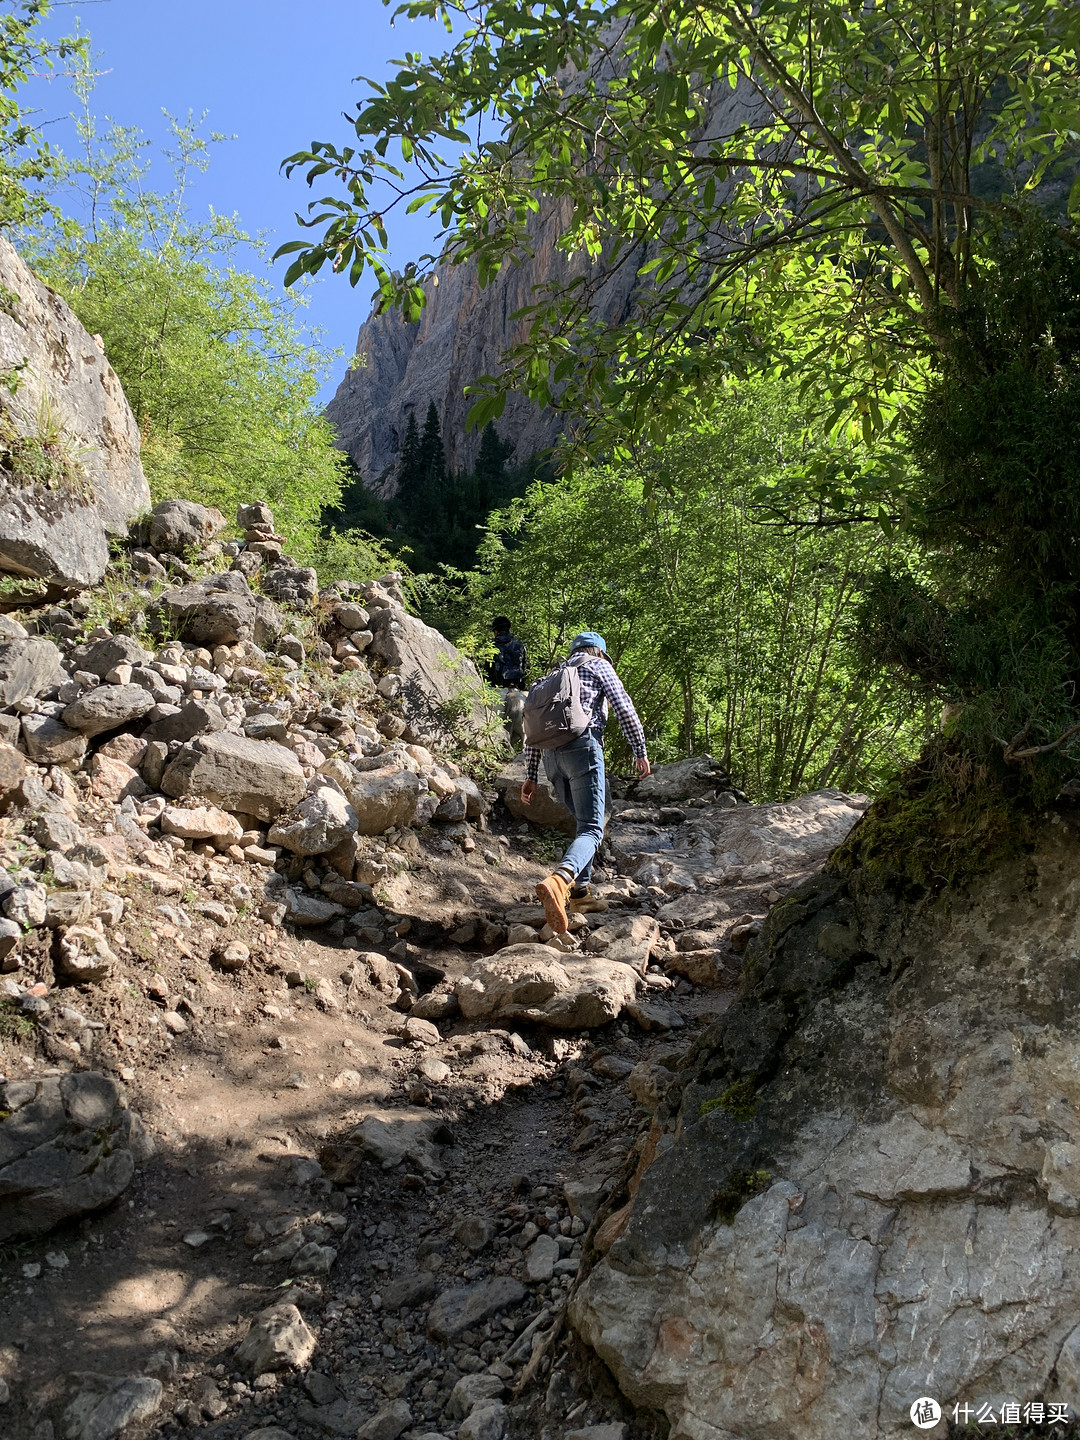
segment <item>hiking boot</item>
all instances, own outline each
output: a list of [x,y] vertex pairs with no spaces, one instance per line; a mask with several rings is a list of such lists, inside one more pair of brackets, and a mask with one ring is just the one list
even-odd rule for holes
[[607,901],[593,895],[589,886],[575,887],[571,890],[567,910],[572,914],[604,913],[608,911],[609,905]]
[[566,908],[570,893],[571,885],[569,879],[563,874],[557,871],[537,884],[535,892],[543,906],[547,920],[555,934],[565,934],[569,928]]

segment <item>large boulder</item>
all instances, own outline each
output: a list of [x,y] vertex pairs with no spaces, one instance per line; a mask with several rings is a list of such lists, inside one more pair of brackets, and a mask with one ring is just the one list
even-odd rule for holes
[[86,691],[62,712],[61,721],[69,729],[91,738],[141,718],[155,705],[151,692],[133,684],[102,685]]
[[62,666],[60,652],[50,640],[36,637],[0,642],[0,707],[10,707],[27,698],[36,698],[59,686],[68,678]]
[[628,965],[642,975],[647,971],[651,951],[660,939],[660,926],[656,919],[648,915],[626,915],[609,919],[590,931],[584,946],[588,952],[603,955],[604,959]]
[[834,1433],[886,1440],[912,1434],[909,1406],[922,1395],[1000,1411],[1001,1399],[1080,1403],[1080,1274],[1074,1261],[1080,1241],[1080,888],[1080,837],[1074,820],[1056,813],[1027,853],[937,895],[896,893],[872,870],[817,875],[776,908],[748,952],[742,992],[720,1020],[705,1030],[661,1098],[637,1171],[596,1234],[605,1254],[571,1301],[573,1327],[603,1360],[633,1404],[666,1415],[672,1435],[811,1440]]
[[611,1022],[635,997],[639,981],[636,972],[628,965],[590,956],[564,955],[542,944],[527,943],[507,946],[488,959],[476,963],[456,982],[455,991],[463,1016],[470,1020],[502,1021],[525,1020],[562,1029],[594,1028]]
[[302,768],[293,752],[274,742],[256,741],[224,731],[200,736],[185,744],[165,770],[161,782],[162,792],[174,798],[195,797],[221,807],[268,821],[297,804],[304,794],[306,783]]
[[866,797],[825,789],[780,804],[715,806],[681,812],[676,808],[672,817],[664,819],[660,808],[621,808],[608,829],[608,843],[622,871],[645,884],[657,884],[674,893],[692,889],[700,877],[733,881],[762,881],[778,873],[789,874],[819,865],[860,819],[868,803]]
[[489,718],[482,702],[483,684],[475,665],[442,634],[409,614],[396,603],[370,609],[369,627],[373,637],[367,652],[401,678],[399,697],[403,714],[416,733],[440,733],[452,725],[479,735]]
[[646,778],[636,779],[627,785],[627,793],[637,804],[670,804],[694,798],[700,798],[716,790],[718,783],[725,783],[728,778],[721,764],[708,754],[679,761],[657,765]]
[[402,827],[411,824],[416,814],[421,782],[411,771],[394,768],[389,768],[358,774],[347,785],[347,795],[357,818],[357,833],[364,835],[379,835],[392,826]]
[[252,592],[245,577],[237,572],[229,571],[192,582],[177,589],[163,592],[148,614],[148,622],[155,630],[177,635],[189,643],[209,647],[249,642],[262,646],[272,645],[283,631],[284,623],[280,613],[271,601]]
[[572,837],[576,832],[576,824],[572,813],[556,796],[542,769],[537,784],[537,791],[527,806],[521,801],[520,792],[526,777],[524,755],[518,755],[506,765],[493,782],[494,788],[499,792],[508,811],[517,819],[526,820],[540,829],[558,829]]
[[357,816],[351,804],[334,786],[320,785],[305,797],[291,814],[275,824],[269,832],[268,842],[273,845],[280,845],[298,855],[316,855],[328,852],[357,833]]
[[0,1088],[0,1243],[45,1234],[61,1222],[101,1209],[123,1193],[134,1175],[136,1160],[146,1156],[151,1148],[138,1120],[124,1105],[111,1078],[93,1071],[41,1079],[13,1080]]
[[171,499],[162,502],[154,508],[149,520],[149,540],[152,548],[160,553],[168,552],[180,556],[202,548],[225,528],[225,518],[218,510],[180,499]]
[[150,492],[139,460],[140,433],[117,377],[100,348],[64,301],[35,277],[6,239],[0,239],[0,287],[9,298],[0,312],[0,371],[19,370],[16,394],[0,393],[0,427],[9,435],[7,456],[17,456],[21,446],[31,459],[42,459],[41,440],[45,422],[62,430],[64,439],[52,448],[67,453],[67,465],[42,476],[40,464],[10,464],[0,475],[0,571],[47,579],[67,588],[98,584],[108,563],[108,537],[125,534],[130,521],[150,507]]
[[262,586],[264,593],[280,603],[296,608],[308,608],[318,595],[318,575],[314,568],[279,565],[266,572],[262,578]]
[[95,675],[102,679],[117,665],[126,664],[133,667],[149,665],[152,657],[134,638],[124,635],[110,635],[76,648],[71,655],[71,670],[84,671]]

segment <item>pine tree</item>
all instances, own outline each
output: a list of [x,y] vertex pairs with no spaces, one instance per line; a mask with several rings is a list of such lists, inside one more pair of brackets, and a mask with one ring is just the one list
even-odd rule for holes
[[480,520],[484,517],[494,501],[500,497],[506,482],[506,462],[513,453],[514,445],[500,438],[493,422],[489,422],[482,431],[478,456],[475,467],[477,486],[477,505]]
[[445,456],[438,413],[432,400],[429,406],[419,444],[419,463],[425,484],[440,488],[444,485],[446,477]]
[[399,460],[397,496],[403,508],[408,509],[420,491],[423,481],[423,471],[421,463],[421,441],[414,413],[411,408],[408,414],[405,435]]

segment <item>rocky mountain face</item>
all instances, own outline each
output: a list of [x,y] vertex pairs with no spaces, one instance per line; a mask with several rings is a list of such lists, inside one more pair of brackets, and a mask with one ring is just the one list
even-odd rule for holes
[[150,507],[150,492],[141,467],[139,430],[117,376],[102,351],[100,340],[88,333],[65,302],[34,276],[7,240],[0,237],[0,370],[10,376],[15,391],[0,391],[0,571],[51,580],[61,587],[95,585],[106,571],[109,538],[126,534],[128,522]]
[[863,876],[818,875],[774,909],[750,951],[737,1003],[700,1040],[656,1098],[654,1119],[632,1172],[593,1232],[592,1270],[571,1303],[572,1321],[636,1407],[666,1415],[673,1440],[817,1440],[831,1434],[886,1440],[912,1433],[910,1406],[921,1396],[935,1397],[949,1413],[927,1433],[943,1436],[955,1402],[1000,1413],[1005,1404],[1075,1407],[1080,1400],[1080,1268],[1080,1091],[1078,821],[1072,812],[1047,822],[1035,852],[937,901],[914,904],[870,886]]
[[[559,216],[549,214],[535,224],[533,257],[520,267],[507,266],[485,290],[480,288],[474,263],[440,267],[428,291],[428,301],[420,321],[406,324],[398,313],[372,314],[360,328],[356,350],[357,362],[348,370],[326,412],[362,477],[384,498],[394,493],[394,472],[410,410],[421,425],[431,400],[440,414],[448,470],[468,470],[476,460],[479,432],[466,432],[466,417],[473,401],[463,393],[480,375],[498,372],[503,351],[525,338],[526,323],[510,319],[516,311],[534,302],[534,287],[547,282],[564,283],[595,268],[583,257],[568,257],[557,248]],[[513,441],[518,463],[551,446],[562,431],[563,419],[553,410],[541,410],[523,397],[512,396],[498,425],[499,433]],[[617,323],[627,315],[637,281],[635,264],[628,260],[604,282],[597,311],[606,322]]]

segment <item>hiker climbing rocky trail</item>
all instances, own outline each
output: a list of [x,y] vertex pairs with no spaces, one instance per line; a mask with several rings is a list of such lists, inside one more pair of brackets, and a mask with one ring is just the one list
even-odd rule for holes
[[[543,788],[530,823],[521,819],[516,762],[477,785],[447,753],[458,743],[439,717],[468,663],[404,609],[396,579],[325,589],[279,562],[256,600],[244,575],[274,553],[272,515],[252,506],[230,570],[201,575],[166,547],[229,562],[213,512],[161,506],[129,564],[151,614],[168,614],[174,640],[86,627],[84,602],[55,607],[27,626],[5,621],[6,738],[3,760],[4,966],[0,1140],[0,1295],[6,1322],[0,1364],[5,1432],[16,1440],[102,1440],[195,1430],[219,1438],[397,1437],[622,1436],[633,1413],[612,1386],[580,1364],[565,1318],[577,1282],[614,1238],[656,1106],[698,1033],[727,1009],[746,945],[769,911],[849,831],[863,802],[831,791],[779,806],[749,806],[708,756],[664,766],[643,782],[620,782],[594,893],[600,904],[554,937],[532,892],[567,817]],[[485,716],[477,697],[456,705],[474,756],[483,757]],[[173,592],[148,585],[165,566],[187,571]],[[320,595],[317,622],[288,625]]]

